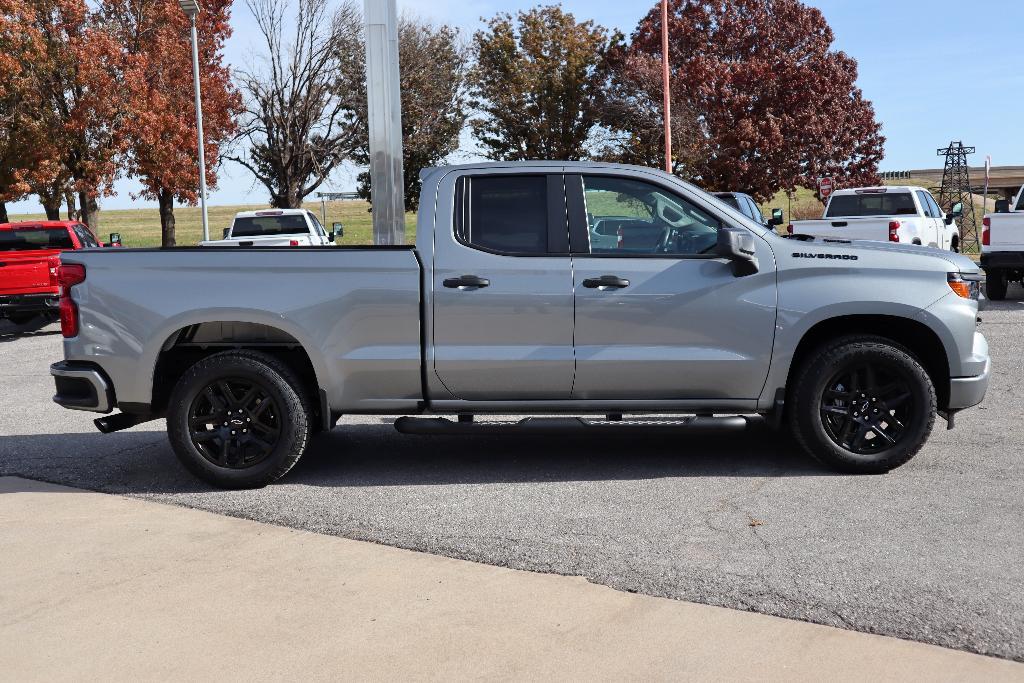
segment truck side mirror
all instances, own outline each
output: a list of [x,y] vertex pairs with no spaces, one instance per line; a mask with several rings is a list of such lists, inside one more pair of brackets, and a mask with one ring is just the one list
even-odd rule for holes
[[768,224],[774,227],[780,225],[784,222],[784,211],[780,208],[773,208],[771,218],[768,222]]
[[333,234],[335,238],[339,238],[344,236],[344,228],[342,223],[338,222],[334,222],[332,225]]
[[1009,213],[1009,199],[998,199],[995,203],[995,213]]
[[737,277],[749,275],[757,272],[759,267],[756,255],[754,236],[745,230],[739,228],[723,227],[717,233],[716,255],[731,260],[733,273]]
[[962,216],[963,210],[963,206],[962,202],[958,202],[952,205],[950,212],[945,216],[945,224],[950,225],[955,218]]
[[230,227],[223,229],[222,238],[223,239],[228,239],[230,231]]
[[120,233],[114,232],[109,234],[109,245],[113,247],[122,247],[122,239]]

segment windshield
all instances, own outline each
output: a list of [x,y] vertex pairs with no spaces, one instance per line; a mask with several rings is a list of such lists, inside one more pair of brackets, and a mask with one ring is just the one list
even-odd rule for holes
[[73,249],[73,245],[67,228],[26,228],[11,230],[0,230],[0,251],[40,250],[47,249]]
[[304,215],[273,215],[235,218],[231,233],[231,237],[246,237],[269,236],[302,233],[307,234],[308,230]]
[[909,192],[885,192],[887,193],[833,195],[824,218],[843,217],[887,216],[900,215],[918,215],[912,196]]

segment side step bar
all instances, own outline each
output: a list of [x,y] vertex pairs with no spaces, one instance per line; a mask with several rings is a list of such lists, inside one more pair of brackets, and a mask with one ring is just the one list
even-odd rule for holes
[[396,430],[403,434],[426,435],[462,435],[485,434],[531,435],[592,434],[719,434],[725,432],[743,432],[754,421],[746,416],[723,416],[719,417],[694,415],[669,418],[632,418],[616,420],[569,417],[527,417],[515,422],[509,421],[477,421],[461,420],[457,422],[444,418],[399,417],[394,424]]

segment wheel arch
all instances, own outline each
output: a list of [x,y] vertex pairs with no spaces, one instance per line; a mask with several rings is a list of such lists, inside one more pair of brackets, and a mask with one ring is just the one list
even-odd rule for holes
[[808,356],[829,340],[851,335],[861,335],[876,336],[889,339],[906,348],[923,366],[934,384],[939,406],[943,408],[948,404],[950,377],[949,361],[941,337],[928,325],[918,320],[901,316],[880,314],[851,314],[821,320],[809,328],[800,338],[788,367],[784,387],[790,390],[794,376]]
[[151,411],[156,414],[162,414],[178,377],[189,367],[203,358],[224,350],[235,349],[257,350],[279,359],[292,369],[310,392],[313,405],[320,405],[320,388],[324,386],[325,370],[318,358],[308,352],[311,347],[285,325],[275,325],[262,321],[232,319],[228,320],[204,320],[179,326],[166,336],[156,352],[152,365]]

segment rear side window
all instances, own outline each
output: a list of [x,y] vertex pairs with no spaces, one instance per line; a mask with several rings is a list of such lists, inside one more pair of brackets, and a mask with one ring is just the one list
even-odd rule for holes
[[908,215],[917,215],[917,210],[910,192],[885,192],[879,193],[833,195],[829,204],[825,217],[854,217]]
[[73,249],[73,244],[67,229],[63,228],[30,228],[10,230],[0,230],[0,251],[24,251],[50,249]]
[[456,233],[460,241],[482,250],[507,254],[545,254],[548,250],[548,179],[543,175],[489,176],[465,177],[462,192],[464,197],[462,211],[457,211]]
[[309,232],[304,216],[300,214],[292,214],[288,215],[270,215],[235,218],[231,233],[231,237],[249,237],[268,236]]

